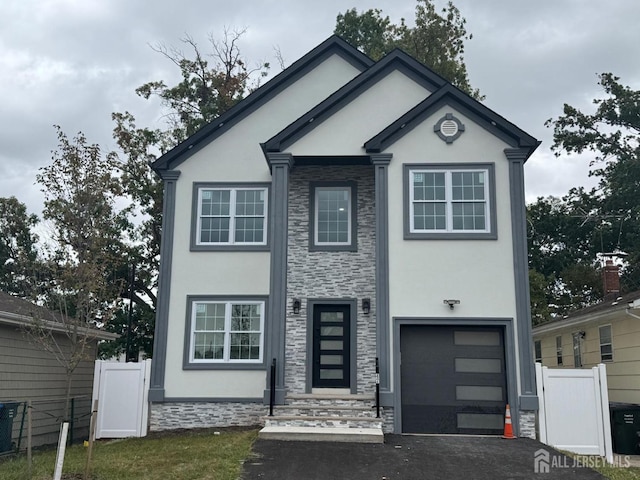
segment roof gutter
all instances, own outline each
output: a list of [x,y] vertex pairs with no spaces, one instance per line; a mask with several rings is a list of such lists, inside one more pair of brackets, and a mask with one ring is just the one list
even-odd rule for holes
[[[33,324],[34,320],[31,316],[22,315],[10,312],[0,312],[0,324],[12,325],[18,327],[28,327]],[[118,334],[101,330],[80,326],[78,331],[83,335],[91,336],[100,340],[115,340],[121,336]],[[66,334],[68,330],[63,323],[47,320],[39,320],[38,323],[54,332]]]
[[628,315],[640,320],[640,316],[630,312],[631,309],[640,309],[640,299],[636,299],[635,301],[628,304],[628,306],[625,311]]

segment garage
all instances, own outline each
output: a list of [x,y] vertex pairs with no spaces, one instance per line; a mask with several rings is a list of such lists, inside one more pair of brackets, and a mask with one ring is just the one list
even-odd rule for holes
[[507,390],[505,368],[504,328],[495,326],[489,327],[402,325],[400,329],[401,417],[402,433],[458,434],[503,434],[504,416],[507,399]]

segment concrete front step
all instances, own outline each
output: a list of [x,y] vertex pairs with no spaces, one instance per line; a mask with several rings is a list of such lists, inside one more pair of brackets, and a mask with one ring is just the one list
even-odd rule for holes
[[275,410],[276,416],[290,416],[294,415],[311,416],[324,417],[328,416],[369,417],[375,416],[375,409],[369,406],[353,405],[343,405],[339,406],[331,405],[308,405],[296,404],[294,405],[287,405],[277,406]]
[[259,437],[263,439],[294,441],[320,441],[343,442],[366,443],[384,443],[384,436],[381,428],[356,428],[334,427],[287,426],[265,426],[259,433]]
[[278,415],[271,417],[264,417],[264,422],[265,426],[300,427],[307,427],[330,428],[338,427],[343,428],[382,428],[383,418],[367,417],[329,416],[288,415]]

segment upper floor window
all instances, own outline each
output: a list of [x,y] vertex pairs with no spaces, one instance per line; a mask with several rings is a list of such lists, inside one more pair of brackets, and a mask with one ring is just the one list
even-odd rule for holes
[[418,166],[405,165],[405,177],[407,201],[405,219],[405,238],[411,239],[446,238],[495,238],[495,225],[493,173],[493,165],[479,165]]
[[192,249],[214,249],[218,247],[238,246],[244,247],[267,246],[267,217],[268,191],[267,187],[241,186],[225,186],[221,184],[210,185],[197,185],[194,193],[195,205],[194,231],[192,235]]
[[582,359],[582,344],[584,336],[584,332],[574,332],[572,335],[573,342],[574,368],[580,368],[583,366]]
[[601,362],[609,361],[613,361],[612,338],[612,332],[611,325],[607,325],[599,327],[600,348]]
[[557,336],[556,339],[556,351],[557,365],[562,367],[563,363],[563,359],[562,340],[562,336]]
[[356,187],[355,182],[340,182],[334,184],[312,183],[310,195],[311,199],[310,211],[311,213],[310,250],[354,250],[356,246],[356,220],[355,216],[356,204]]
[[265,303],[261,301],[237,300],[232,301],[216,300],[196,300],[191,302],[189,363],[193,364],[202,363],[262,363],[263,353],[263,340]]

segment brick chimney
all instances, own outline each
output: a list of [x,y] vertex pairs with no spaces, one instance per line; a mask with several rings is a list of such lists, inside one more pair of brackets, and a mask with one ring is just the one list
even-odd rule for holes
[[607,301],[615,300],[620,294],[620,286],[619,267],[613,264],[613,260],[606,260],[606,262],[603,271],[603,282],[604,300]]

